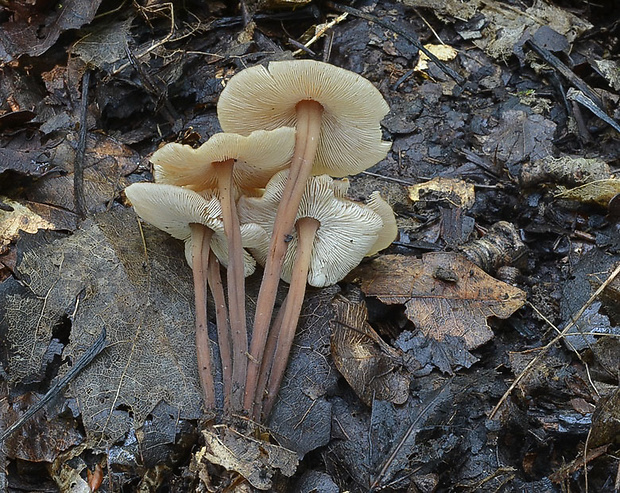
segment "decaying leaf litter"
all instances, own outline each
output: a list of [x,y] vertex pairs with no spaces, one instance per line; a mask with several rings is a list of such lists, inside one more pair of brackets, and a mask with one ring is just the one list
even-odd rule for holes
[[[244,484],[240,474],[256,478],[252,443],[262,439],[295,452],[300,462],[276,448],[263,452],[255,487],[286,490],[503,491],[613,491],[618,488],[618,280],[610,277],[618,263],[617,182],[618,157],[617,70],[614,5],[478,2],[408,2],[366,4],[360,17],[333,3],[287,8],[190,4],[104,5],[74,1],[59,10],[15,4],[3,10],[1,135],[2,337],[3,396],[0,415],[3,430],[76,364],[105,328],[108,346],[59,395],[4,445],[0,481],[13,490],[95,484],[103,471],[100,491],[150,487],[184,492],[201,484],[213,488]],[[214,429],[201,436],[201,399],[193,352],[191,275],[179,244],[148,226],[139,226],[120,192],[129,183],[151,179],[148,157],[164,142],[200,143],[219,131],[214,107],[225,81],[246,65],[289,57],[318,32],[321,36],[296,56],[323,59],[369,78],[389,102],[392,112],[383,120],[384,138],[393,142],[387,158],[363,175],[351,178],[350,196],[361,201],[378,189],[397,212],[400,238],[390,249],[367,262],[337,286],[308,293],[284,385],[267,428],[243,441],[244,428]],[[476,312],[484,296],[445,296],[464,287],[465,262],[475,262],[491,276],[483,289],[506,280],[505,291],[521,290],[525,305],[503,319]],[[482,320],[466,334],[486,333],[480,346],[464,343],[462,326],[443,323],[441,337],[422,321],[412,302],[460,308]],[[397,268],[402,286],[414,286],[431,251],[442,251],[448,265],[435,265],[425,277],[438,298],[417,291],[369,292],[368,286],[389,286]],[[454,80],[431,61],[427,70],[416,69],[419,54],[410,39],[425,45],[449,45],[458,53],[444,62],[464,80]],[[84,222],[74,196],[74,163],[82,166]],[[245,447],[249,455],[222,456],[222,443]],[[44,429],[65,435],[51,451],[46,445]],[[41,23],[48,26],[36,45],[27,36]],[[249,279],[248,307],[256,297],[257,280]],[[343,305],[363,316],[341,318]]]

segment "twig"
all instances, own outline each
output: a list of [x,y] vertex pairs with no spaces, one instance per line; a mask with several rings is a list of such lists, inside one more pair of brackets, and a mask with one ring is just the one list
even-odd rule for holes
[[600,108],[602,105],[600,99],[588,84],[576,75],[558,58],[549,51],[538,45],[533,40],[528,40],[527,43],[543,60],[554,68],[564,76],[570,83],[572,85],[581,91]]
[[104,326],[100,335],[94,343],[71,368],[64,377],[51,387],[42,399],[38,402],[30,407],[18,420],[0,435],[0,443],[4,442],[9,436],[17,430],[38,411],[53,399],[72,380],[105,348],[107,332]]
[[82,87],[80,109],[80,127],[78,143],[74,164],[74,205],[76,214],[84,220],[86,213],[84,190],[84,166],[86,145],[87,125],[88,94],[90,77],[90,69],[87,68],[82,79]]
[[531,360],[524,369],[517,377],[490,413],[489,419],[493,419],[499,409],[514,389],[529,373],[535,366],[542,357],[546,355],[550,348],[563,338],[581,317],[585,311],[602,292],[620,273],[620,262],[610,275],[593,294],[572,319],[562,331],[562,332],[541,349],[538,355]]
[[403,30],[388,22],[384,21],[373,15],[365,13],[357,9],[329,1],[326,4],[330,7],[341,12],[346,12],[356,17],[364,19],[382,26],[400,35],[414,45],[417,49],[421,51],[445,73],[461,86],[466,80],[465,79],[448,66],[427,49],[416,39]]
[[566,96],[570,100],[578,103],[585,107],[602,120],[611,126],[617,131],[620,132],[620,124],[606,114],[600,107],[596,105],[594,101],[582,92],[573,88],[569,88]]
[[300,49],[296,51],[292,54],[295,56],[299,55],[303,51],[308,51],[313,52],[308,48],[312,45],[334,26],[346,19],[348,17],[348,13],[345,13],[328,22],[319,26],[314,36],[306,43],[297,47]]

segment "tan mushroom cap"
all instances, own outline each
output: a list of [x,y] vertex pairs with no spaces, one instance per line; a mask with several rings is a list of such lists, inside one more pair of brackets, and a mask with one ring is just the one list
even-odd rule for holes
[[321,135],[312,174],[327,174],[338,177],[359,173],[385,158],[392,144],[381,140],[380,120],[389,112],[389,107],[378,90],[368,80],[357,74],[329,64],[312,60],[272,61],[266,66],[259,65],[243,70],[231,78],[222,92],[217,105],[218,117],[223,131],[247,135],[258,129],[274,129],[279,127],[296,125],[296,104],[304,99],[319,102],[323,108]]
[[[364,205],[339,198],[334,194],[333,181],[327,174],[309,178],[300,205],[297,218],[312,217],[320,222],[314,242],[307,283],[316,287],[324,287],[335,283],[344,278],[363,258],[376,241],[383,224],[380,216]],[[278,204],[284,188],[288,171],[282,171],[273,177],[261,198],[242,197],[238,204],[241,221],[258,223],[262,228],[268,231],[272,230]],[[283,265],[282,280],[290,282],[297,244],[297,232],[292,235]],[[258,260],[266,258],[268,245],[262,251],[252,250]]]
[[230,133],[217,133],[197,149],[178,143],[167,144],[154,153],[151,159],[154,165],[155,182],[187,187],[196,191],[217,188],[217,178],[213,163],[234,159],[233,180],[238,187],[247,188],[263,188],[272,176],[289,165],[294,150],[295,140],[295,128],[283,127],[271,131],[261,130],[253,132],[246,136]]
[[398,237],[398,229],[394,212],[392,208],[381,196],[380,192],[376,191],[371,194],[369,199],[365,204],[382,218],[383,226],[380,231],[376,242],[366,255],[369,256],[373,255],[390,246],[393,241]]
[[[125,193],[137,213],[143,220],[185,242],[185,252],[188,265],[192,266],[191,243],[191,232],[190,223],[202,224],[213,231],[210,246],[220,262],[226,266],[228,262],[227,242],[221,217],[221,207],[219,201],[214,195],[206,193],[201,195],[191,190],[172,185],[151,183],[135,183],[125,189]],[[245,242],[252,246],[267,241],[267,233],[255,225],[247,225],[242,230],[242,239],[245,230]],[[248,276],[255,270],[255,261],[248,252],[244,252],[244,271]]]

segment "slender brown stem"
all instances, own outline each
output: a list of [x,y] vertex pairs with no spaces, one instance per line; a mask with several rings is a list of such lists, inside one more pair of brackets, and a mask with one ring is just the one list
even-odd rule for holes
[[283,195],[277,211],[274,227],[261,285],[257,300],[256,311],[252,336],[245,388],[244,408],[251,414],[257,388],[257,384],[280,278],[282,265],[288,244],[286,239],[293,229],[299,204],[305,188],[306,182],[311,172],[319,140],[323,107],[315,101],[301,101],[297,106],[296,145]]
[[209,258],[207,275],[210,289],[215,303],[216,319],[220,357],[222,366],[222,371],[224,402],[224,410],[227,414],[230,410],[230,403],[232,384],[232,353],[230,337],[230,329],[228,321],[228,312],[224,290],[221,277],[220,264],[216,256],[212,253]]
[[285,305],[280,327],[273,327],[278,333],[277,345],[268,382],[266,399],[264,405],[264,418],[267,418],[274,404],[284,375],[297,326],[305,294],[308,273],[315,236],[320,224],[316,219],[309,217],[299,218],[296,224],[298,240],[295,262],[293,268],[290,286]]
[[192,264],[195,298],[196,348],[197,352],[198,370],[206,409],[211,410],[215,408],[215,387],[211,361],[210,341],[208,334],[207,313],[206,280],[205,271],[207,267],[210,247],[209,246],[213,231],[201,224],[191,224]]
[[268,381],[277,347],[279,331],[282,325],[282,319],[284,315],[286,304],[288,300],[288,294],[276,316],[268,335],[257,385],[253,414],[253,419],[259,420],[262,408],[262,401],[265,396]]
[[229,261],[227,271],[227,283],[230,326],[232,345],[232,385],[231,404],[234,411],[241,411],[243,404],[243,390],[246,378],[248,345],[245,304],[245,284],[243,250],[241,239],[240,225],[233,190],[233,174],[234,160],[230,159],[219,163],[213,163],[217,174],[224,227],[227,238]]

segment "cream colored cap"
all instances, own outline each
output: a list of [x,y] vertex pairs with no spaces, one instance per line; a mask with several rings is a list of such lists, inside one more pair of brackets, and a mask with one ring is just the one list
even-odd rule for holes
[[[337,282],[346,276],[359,263],[376,241],[382,226],[382,218],[367,206],[339,198],[334,194],[333,181],[328,175],[321,175],[309,179],[304,192],[296,219],[311,217],[319,221],[320,225],[315,236],[307,283],[316,287],[325,287]],[[268,232],[272,231],[277,207],[283,192],[288,172],[284,171],[274,176],[267,186],[264,194],[261,198],[241,197],[238,206],[241,221],[256,223]],[[283,267],[282,279],[290,283],[297,244],[297,232],[292,232]],[[266,251],[259,251],[254,255],[258,259],[266,258]]]
[[154,165],[155,182],[182,186],[198,191],[217,188],[217,179],[215,169],[216,163],[232,159],[236,160],[233,170],[233,180],[239,188],[263,188],[272,176],[289,165],[294,151],[295,139],[295,128],[283,127],[271,131],[259,130],[251,133],[247,136],[230,133],[217,133],[197,149],[178,143],[167,144],[153,154],[151,161]]
[[[202,224],[213,231],[210,247],[222,265],[227,266],[228,260],[227,241],[221,216],[222,212],[219,201],[215,195],[206,193],[200,194],[188,189],[166,184],[146,183],[135,183],[125,189],[125,193],[139,216],[145,221],[179,239],[185,241],[185,254],[188,265],[192,266],[191,230],[190,223]],[[256,225],[244,225],[241,230],[243,246],[253,246],[268,241],[267,234],[263,229]],[[254,272],[256,262],[248,252],[244,250],[244,272],[246,276]]]
[[371,194],[371,195],[366,205],[381,217],[383,226],[379,232],[377,240],[370,250],[366,255],[369,256],[373,255],[390,246],[393,241],[398,237],[398,229],[394,212],[390,205],[382,198],[380,192],[376,191]]
[[272,130],[279,127],[296,125],[296,104],[303,100],[316,101],[324,107],[320,140],[312,174],[327,174],[338,177],[359,173],[384,159],[391,146],[389,142],[382,141],[380,122],[390,109],[381,94],[368,80],[357,74],[329,64],[312,60],[272,61],[267,66],[259,65],[241,71],[230,79],[221,94],[217,106],[218,117],[223,131],[247,135],[258,129]]

